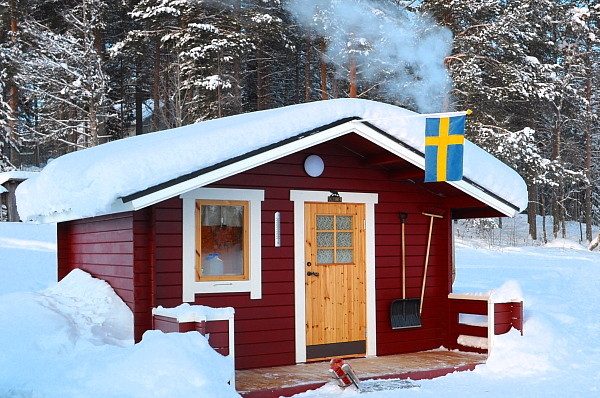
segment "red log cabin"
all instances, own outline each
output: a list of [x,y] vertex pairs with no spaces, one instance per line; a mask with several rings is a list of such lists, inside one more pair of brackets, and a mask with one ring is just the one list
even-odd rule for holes
[[[77,267],[108,282],[134,313],[135,340],[140,340],[144,332],[157,326],[152,311],[159,306],[170,308],[184,303],[235,308],[235,368],[242,369],[291,364],[338,356],[377,356],[456,346],[457,299],[452,297],[453,247],[451,221],[464,218],[514,216],[526,207],[526,186],[516,172],[466,140],[464,153],[465,171],[462,181],[424,183],[424,117],[401,108],[365,100],[331,100],[230,117],[108,143],[59,158],[38,177],[25,182],[19,192],[26,218],[39,222],[58,221],[58,257],[59,279]],[[135,166],[124,170],[119,157],[129,157]],[[72,192],[59,188],[70,177]]]

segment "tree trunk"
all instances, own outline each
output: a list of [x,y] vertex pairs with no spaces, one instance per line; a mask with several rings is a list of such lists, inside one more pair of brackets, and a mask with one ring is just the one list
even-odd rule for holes
[[256,54],[257,63],[256,91],[256,110],[262,110],[262,97],[263,75],[262,67],[261,52],[257,47]]
[[[19,166],[19,154],[16,147],[18,139],[17,138],[17,127],[16,122],[18,119],[18,98],[19,96],[18,89],[14,81],[10,80],[7,85],[9,89],[9,96],[8,100],[11,116],[8,127],[7,136],[8,151],[7,152],[10,163],[14,166]],[[10,24],[12,34],[11,38],[13,45],[16,45],[18,28],[17,15],[18,10],[17,7],[16,0],[9,0]]]
[[356,60],[354,56],[350,55],[349,62],[349,97],[352,98],[356,98],[357,96],[357,69]]
[[[140,73],[139,70],[139,65],[136,72],[135,95],[135,134],[140,135],[144,133],[143,128],[143,104],[144,100],[142,88],[140,87],[141,83]],[[154,121],[155,114],[153,115],[153,123]]]
[[[232,82],[232,95],[231,114],[238,114],[242,113],[242,98],[241,87],[242,81],[241,75],[242,65],[241,56],[239,52],[234,55],[233,59]],[[233,5],[234,9],[233,14],[234,19],[239,22],[238,27],[239,25],[238,32],[241,30],[242,22],[240,20],[241,0],[235,0]]]
[[160,58],[161,54],[160,43],[158,39],[154,39],[154,52],[153,75],[153,81],[152,94],[153,104],[152,127],[152,131],[160,130],[160,121],[159,117],[160,113],[160,75],[161,77],[160,69],[161,65]]
[[[560,227],[561,215],[560,206],[561,206],[559,202],[561,197],[559,192],[562,192],[562,183],[559,182],[558,187],[552,190],[551,203],[551,207],[553,219],[553,234],[554,238],[557,238]],[[557,120],[553,129],[552,154],[552,160],[556,161],[560,161],[561,137],[561,132],[560,127],[558,124],[558,120],[560,120],[560,111],[558,111],[556,116]]]
[[540,196],[541,204],[542,222],[543,242],[544,244],[548,242],[547,232],[546,225],[546,212],[545,197],[543,193]]
[[305,94],[304,92],[305,102],[311,102],[311,89],[310,91],[311,85],[311,52],[312,44],[309,38],[307,38],[306,41],[305,69]]
[[320,65],[321,87],[321,96],[322,100],[328,99],[327,90],[327,69],[325,55],[326,49],[326,45],[325,40],[322,36],[320,39],[320,50],[321,54],[320,61]]
[[[592,110],[591,106],[592,96],[591,70],[589,56],[586,59],[587,67],[586,91],[587,105],[587,110],[585,130],[586,144],[585,173],[588,180],[588,185],[584,192],[585,221],[586,227],[586,238],[589,243],[592,239],[592,169],[592,155],[591,130],[592,130],[590,117]],[[588,45],[588,54],[590,53],[589,48],[589,42]]]
[[528,187],[528,196],[529,196],[527,213],[528,217],[529,231],[530,238],[533,240],[537,240],[537,229],[536,218],[538,206],[537,201],[537,186],[534,184],[530,184]]

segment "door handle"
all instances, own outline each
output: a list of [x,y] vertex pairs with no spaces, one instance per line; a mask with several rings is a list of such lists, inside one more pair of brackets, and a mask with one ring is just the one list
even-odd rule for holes
[[307,276],[319,276],[319,273],[317,272],[308,271],[307,274]]

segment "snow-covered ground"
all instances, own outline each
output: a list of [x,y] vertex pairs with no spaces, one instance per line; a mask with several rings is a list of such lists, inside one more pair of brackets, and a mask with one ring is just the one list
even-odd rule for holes
[[[107,284],[82,272],[75,272],[59,284],[50,282],[56,277],[55,231],[52,226],[0,223],[0,370],[0,397],[233,397],[237,395],[226,382],[230,377],[228,360],[212,350],[198,333],[166,334],[156,331],[146,333],[141,343],[133,344],[129,311]],[[484,233],[459,225],[460,235],[456,243],[457,277],[454,287],[458,292],[486,292],[512,280],[520,285],[525,302],[524,337],[515,331],[497,337],[491,356],[487,363],[470,372],[456,373],[433,380],[420,380],[418,388],[360,394],[371,398],[388,397],[599,397],[600,390],[600,253],[588,251],[577,242],[580,236],[577,224],[570,226],[568,239],[558,239],[544,246],[527,242],[522,222],[509,220],[502,231]],[[357,391],[328,384],[320,389],[297,395],[297,397],[325,397],[358,395]],[[509,246],[495,246],[499,242],[511,243]]]

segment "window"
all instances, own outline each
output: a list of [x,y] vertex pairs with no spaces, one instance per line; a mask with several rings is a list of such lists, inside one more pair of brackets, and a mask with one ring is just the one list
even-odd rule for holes
[[352,263],[354,258],[353,241],[353,216],[349,215],[316,215],[316,220],[317,264],[329,264]]
[[216,188],[200,188],[182,195],[183,203],[183,301],[194,302],[196,293],[250,292],[251,298],[256,299],[261,298],[261,203],[264,198],[264,192],[260,190],[226,189]]
[[248,205],[248,201],[216,201],[196,200],[196,259],[195,263],[196,281],[221,280],[248,280]]

